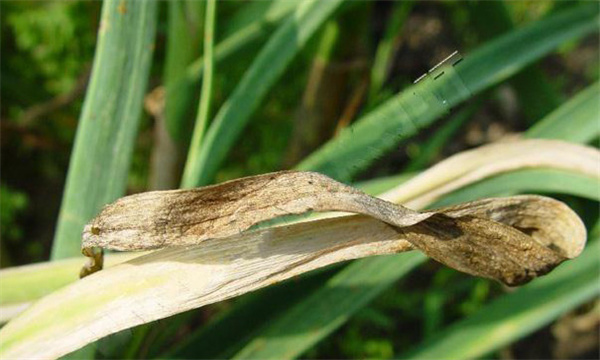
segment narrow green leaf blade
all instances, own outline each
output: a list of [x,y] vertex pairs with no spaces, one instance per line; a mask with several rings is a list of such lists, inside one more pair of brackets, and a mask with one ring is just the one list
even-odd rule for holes
[[201,2],[190,0],[183,1],[173,1],[166,3],[168,16],[166,49],[164,75],[165,91],[165,117],[166,127],[171,137],[178,142],[183,143],[189,141],[190,125],[190,110],[194,103],[194,96],[197,91],[197,82],[188,82],[182,83],[180,79],[187,75],[187,69],[191,62],[197,58],[200,52],[199,44],[201,44],[203,7]]
[[520,69],[547,54],[564,42],[575,39],[598,29],[598,15],[600,10],[596,4],[585,4],[572,9],[566,10],[512,32],[493,41],[484,46],[476,52],[465,58],[458,71],[465,82],[474,93],[478,92],[517,73]]
[[[561,95],[554,87],[545,74],[537,65],[533,64],[524,68],[510,80],[512,86],[515,90],[521,108],[529,123],[536,121],[541,118],[560,105],[562,99]],[[514,29],[514,23],[508,8],[509,4],[499,1],[483,1],[469,3],[467,7],[471,21],[477,30],[478,34],[481,34],[484,39],[491,39],[499,35]]]
[[387,27],[384,35],[377,46],[377,48],[371,71],[371,76],[368,100],[370,104],[374,103],[383,86],[389,71],[390,65],[393,59],[396,39],[399,34],[415,3],[414,1],[410,0],[395,3],[389,18]]
[[101,23],[91,79],[77,131],[52,252],[53,260],[80,255],[80,241],[84,224],[95,215],[101,206],[114,200],[123,194],[136,135],[150,68],[156,24],[157,1],[127,1],[107,0],[103,6]]
[[209,121],[209,115],[211,106],[213,70],[214,58],[213,54],[215,26],[215,21],[216,5],[215,0],[207,0],[206,4],[206,13],[204,47],[204,73],[201,94],[198,111],[191,142],[188,152],[188,155],[183,175],[181,187],[194,187],[195,175],[201,172],[200,165],[197,160]]
[[[264,359],[293,359],[299,356],[306,350],[347,321],[350,316],[367,304],[377,295],[390,286],[400,277],[409,272],[427,259],[422,253],[413,252],[396,255],[382,256],[355,261],[328,280],[323,287],[318,289],[300,303],[269,324],[268,329],[255,338],[233,357],[239,359],[257,358]],[[323,322],[324,317],[328,320]]]
[[[279,23],[283,20],[301,4],[302,0],[276,0],[269,2],[257,2],[249,4],[233,16],[225,27],[225,36],[215,47],[215,62],[218,63],[225,60],[245,48],[268,36]],[[203,58],[201,57],[192,62],[187,69],[185,77],[181,78],[179,86],[184,86],[185,83],[197,83],[202,75],[203,69]]]
[[217,114],[206,135],[203,146],[200,152],[197,167],[200,171],[191,175],[193,180],[189,183],[196,186],[210,183],[222,162],[242,131],[252,113],[262,100],[274,83],[281,75],[292,59],[319,27],[333,12],[341,4],[340,0],[330,1],[305,1],[293,14],[274,34],[256,58],[230,97]]
[[443,149],[444,147],[462,126],[470,120],[475,112],[480,108],[481,102],[479,101],[462,109],[448,119],[438,130],[419,146],[419,153],[403,170],[403,172],[411,172],[423,169],[433,162]]
[[[598,7],[594,4],[585,4],[574,9],[563,12],[507,34],[483,46],[471,54],[454,67],[449,67],[445,74],[435,81],[428,83],[419,82],[386,102],[362,118],[308,157],[299,165],[297,169],[318,171],[342,181],[348,181],[356,174],[371,164],[373,160],[446,113],[447,109],[458,104],[470,96],[468,92],[475,94],[506,79],[527,65],[548,53],[564,42],[580,37],[593,31],[598,28]],[[440,92],[444,93],[444,100],[430,94]],[[467,92],[461,91],[461,85],[467,87]],[[448,91],[449,87],[455,91]]]
[[473,184],[468,187],[457,190],[436,202],[432,207],[443,207],[457,202],[470,201],[482,198],[494,196],[518,193],[531,193],[531,192],[542,193],[569,194],[593,200],[600,201],[600,184],[597,178],[590,177],[585,175],[567,171],[555,169],[523,169],[512,172],[498,175],[478,182]]
[[[202,2],[193,0],[187,2],[177,1],[169,2],[169,22],[167,48],[167,57],[165,67],[165,77],[166,95],[165,108],[168,130],[172,137],[182,143],[189,141],[191,129],[189,120],[194,117],[187,112],[194,102],[193,96],[204,71],[204,60],[202,56],[194,59],[198,52],[197,48],[198,40],[190,30],[197,33],[201,23],[187,13],[204,8]],[[226,35],[214,46],[214,62],[218,64],[225,61],[235,54],[267,37],[270,31],[296,8],[302,0],[276,0],[271,2],[259,2],[248,4],[232,17],[226,25],[225,31]],[[202,11],[196,11],[197,18],[202,16]]]
[[[596,232],[594,242],[576,259],[565,263],[548,275],[519,289],[513,293],[502,296],[471,316],[454,324],[434,338],[419,345],[416,349],[401,357],[410,359],[457,358],[463,359],[483,356],[513,341],[522,337],[547,324],[565,312],[600,294],[600,282],[598,282],[598,274],[600,270],[600,243]],[[486,339],[482,342],[482,334]]]
[[598,124],[600,120],[600,83],[596,82],[580,92],[575,96],[536,124],[526,132],[526,136],[530,138],[537,138],[558,139],[575,142],[583,143],[587,143],[600,136],[600,127]]

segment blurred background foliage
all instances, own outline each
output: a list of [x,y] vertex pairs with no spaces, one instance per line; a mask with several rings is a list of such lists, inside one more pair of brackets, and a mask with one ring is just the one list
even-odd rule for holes
[[[356,119],[386,101],[456,49],[465,55],[491,39],[586,1],[480,1],[381,1],[344,3],[298,53],[255,112],[216,176],[216,182],[292,167]],[[71,150],[94,55],[102,3],[94,1],[1,1],[0,6],[1,46],[2,56],[0,77],[1,113],[1,267],[6,267],[48,260]],[[561,44],[559,49],[499,85],[483,92],[384,156],[357,177],[357,181],[422,169],[452,154],[523,131],[599,78],[598,33]],[[202,53],[203,2],[185,1],[174,7],[161,2],[150,80],[127,183],[127,193],[178,187],[199,98],[200,82],[194,67]],[[304,354],[305,358],[390,358],[438,332],[444,326],[473,313],[507,289],[485,280],[468,277],[429,261],[384,292],[325,340]],[[253,37],[231,55],[215,62],[211,119],[226,101],[279,21],[294,8],[282,10],[283,15],[264,16],[270,2],[226,1],[218,3],[215,45],[232,35]],[[210,306],[110,337],[98,343],[99,357],[148,357],[163,353],[154,342],[168,347],[217,318],[225,316],[236,303],[252,302],[252,295]],[[490,356],[506,359],[555,357],[561,340],[555,331],[560,320]],[[152,161],[159,143],[161,128],[172,136],[167,167],[173,176],[162,180]],[[568,201],[590,224],[597,218],[597,202],[563,195],[557,198]],[[573,348],[568,357],[598,357],[598,342]],[[169,93],[170,86],[191,73],[193,80],[183,93]],[[303,286],[313,286],[336,269],[329,269],[304,281]],[[110,342],[128,344],[123,353],[116,353]],[[161,124],[165,117],[178,117],[178,126]],[[576,311],[584,313],[595,305],[588,303]],[[161,332],[171,333],[172,339],[161,339]],[[262,19],[257,31],[256,18]]]

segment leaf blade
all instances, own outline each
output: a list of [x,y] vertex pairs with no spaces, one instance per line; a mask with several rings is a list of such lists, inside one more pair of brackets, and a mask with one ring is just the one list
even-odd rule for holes
[[[447,67],[447,72],[435,82],[428,86],[421,81],[402,92],[358,120],[344,132],[307,157],[297,168],[301,170],[317,171],[342,181],[348,181],[360,171],[365,169],[372,161],[406,138],[412,136],[446,112],[448,107],[454,106],[468,98],[470,93],[475,94],[506,79],[528,64],[546,54],[565,41],[579,37],[594,31],[598,26],[598,8],[588,4],[555,15],[501,37],[479,48],[454,67]],[[445,103],[434,97],[427,97],[428,93],[444,93]],[[468,88],[460,91],[461,86]]]
[[[456,358],[474,358],[483,356],[547,324],[560,315],[569,310],[600,294],[600,283],[596,280],[599,267],[597,254],[600,250],[600,242],[596,233],[594,243],[587,248],[579,259],[562,266],[553,273],[510,294],[500,297],[471,316],[452,325],[434,338],[421,344],[416,349],[401,357],[410,359],[447,357]],[[486,341],[481,341],[481,333],[486,333]]]
[[73,150],[52,250],[52,258],[56,259],[80,255],[80,237],[83,227],[103,205],[122,195],[125,189],[130,160],[142,108],[142,101],[149,74],[156,22],[157,6],[156,2],[118,1],[113,0],[105,2],[102,12],[102,21],[91,79],[80,120]]
[[251,114],[262,100],[272,85],[281,75],[293,57],[317,29],[340,4],[341,0],[325,1],[306,1],[295,12],[274,34],[258,55],[228,100],[217,114],[206,135],[204,143],[200,151],[196,171],[190,174],[190,180],[187,184],[198,186],[210,183],[231,147],[241,133]]

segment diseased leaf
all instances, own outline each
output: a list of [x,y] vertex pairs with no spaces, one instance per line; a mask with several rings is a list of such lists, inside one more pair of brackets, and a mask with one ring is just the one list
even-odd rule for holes
[[[335,275],[335,286],[327,286],[308,295],[285,312],[269,320],[268,324],[258,330],[254,338],[239,352],[238,356],[248,358],[275,359],[292,359],[302,355],[305,351],[339,327],[361,307],[355,304],[366,304],[403,276],[403,272],[391,272],[384,274],[375,269],[380,269],[398,267],[403,259],[411,258],[412,253],[404,253],[389,257],[360,259],[349,265]],[[594,198],[598,196],[600,177],[598,166],[600,159],[597,150],[588,148],[596,154],[586,161],[584,173],[595,173],[595,176],[584,175],[577,169],[566,170],[567,165],[550,155],[563,144],[549,142],[535,141],[535,151],[539,158],[546,159],[538,167],[531,157],[516,154],[509,149],[513,147],[520,148],[520,142],[499,144],[494,145],[499,152],[491,163],[487,163],[477,156],[477,150],[488,152],[486,145],[472,152],[471,157],[475,166],[468,166],[466,174],[458,171],[439,172],[433,168],[422,173],[423,191],[421,196],[390,199],[396,201],[413,200],[425,207],[432,207],[431,201],[444,206],[472,200],[486,196],[499,196],[507,191],[538,190],[550,190],[559,186],[562,192]],[[435,181],[436,177],[445,177],[445,181],[453,181],[457,173],[461,173],[460,177],[474,181],[447,195],[439,194],[440,198],[427,196],[429,192],[436,191],[441,185]],[[392,188],[387,182],[406,183],[402,177],[394,177],[374,186],[380,191]],[[477,173],[482,166],[490,166],[496,168],[479,181],[468,173]],[[573,161],[579,161],[586,158],[578,154],[577,146],[569,144],[564,150],[572,156]],[[351,279],[362,278],[366,279],[364,286],[358,286],[352,293],[347,293],[342,290],[354,283]],[[337,302],[334,310],[330,308],[321,310],[320,306],[328,299],[335,299],[344,296],[344,301]],[[297,315],[305,309],[319,309],[318,316],[307,316]],[[537,171],[536,183],[521,180],[525,176]],[[286,333],[294,336],[281,336],[281,329],[286,329]],[[396,193],[402,195],[402,185],[398,185]],[[509,162],[514,170],[507,170],[506,166]],[[385,283],[385,286],[374,286],[377,282]],[[441,162],[440,167],[447,161],[455,161],[451,158]],[[550,156],[542,156],[545,152]],[[571,150],[567,149],[576,146]]]
[[[41,300],[0,331],[2,355],[8,357],[46,356],[51,357],[61,356],[103,336],[130,327],[245,293],[311,270],[337,262],[361,257],[405,251],[415,246],[434,258],[463,271],[478,275],[500,279],[510,284],[519,284],[545,273],[568,257],[576,256],[585,243],[585,231],[578,217],[563,204],[551,199],[531,196],[522,196],[505,199],[489,199],[444,209],[413,226],[395,227],[366,216],[346,216],[246,232],[225,238],[205,240],[198,245],[166,248],[92,275]],[[79,304],[79,312],[65,304]],[[531,237],[517,229],[525,229],[533,233]],[[93,296],[81,297],[88,290]]]
[[[497,196],[508,191],[533,191],[566,192],[570,194],[596,199],[600,196],[598,189],[600,175],[590,176],[597,168],[594,161],[598,161],[597,155],[591,158],[585,166],[583,173],[575,169],[569,171],[569,166],[557,161],[562,159],[551,156],[556,150],[557,143],[553,141],[535,141],[538,157],[547,152],[546,161],[538,166],[533,166],[531,157],[514,157],[511,167],[520,170],[505,172],[506,166],[498,166],[484,178],[464,187],[452,192],[435,202],[436,206],[446,206],[460,202],[471,201],[482,197]],[[364,191],[371,193],[377,193],[391,188],[393,184],[402,183],[406,175],[365,183]],[[0,295],[0,312],[8,318],[17,315],[16,311],[8,312],[9,308],[24,309],[23,305],[13,299],[9,301]],[[581,158],[579,146],[568,144],[561,151],[576,162]],[[505,155],[494,158],[497,163],[506,165],[514,153],[498,148],[498,154]],[[430,201],[434,200],[426,194],[437,189],[439,184],[425,179],[423,196]],[[37,291],[27,291],[32,287],[24,286],[22,290],[31,293],[27,302],[33,301],[39,297]],[[44,287],[49,291],[58,289],[59,285],[51,286],[55,282],[44,281]],[[10,280],[11,270],[2,270],[0,274],[0,278]],[[59,283],[65,285],[77,278],[74,272],[72,276],[68,276]],[[506,143],[505,147],[521,147],[520,143]],[[59,263],[54,267],[61,273],[66,270]],[[479,166],[471,166],[469,172],[478,172]],[[444,174],[452,178],[456,175],[449,172]],[[461,175],[472,180],[478,177]],[[391,200],[399,201],[403,199],[400,198]],[[422,204],[429,205],[426,200]],[[25,272],[30,274],[33,269]],[[426,177],[431,179],[433,174]],[[34,269],[40,265],[33,265]],[[487,147],[482,147],[484,152]]]
[[[3,357],[22,357],[43,354],[49,357],[60,356],[110,333],[245,293],[311,270],[344,260],[417,248],[437,260],[468,273],[498,279],[510,284],[519,284],[545,273],[568,257],[576,256],[585,243],[585,231],[578,217],[563,204],[551,199],[533,196],[483,200],[429,212],[421,213],[373,198],[354,189],[314,173],[283,172],[238,180],[204,189],[146,193],[124,198],[107,207],[87,229],[85,247],[108,244],[113,247],[125,246],[127,237],[146,231],[151,242],[140,247],[157,246],[163,230],[178,228],[176,218],[199,214],[197,227],[191,226],[199,244],[166,248],[92,275],[44,298],[0,330],[0,352]],[[559,150],[572,154],[571,163],[579,164],[575,171],[594,172],[599,155],[598,150],[551,141],[528,140],[498,145],[513,147],[523,144],[541,154]],[[340,216],[251,231],[243,230],[268,218],[310,209],[352,211],[370,215]],[[540,156],[511,164],[511,168],[535,165],[533,158],[548,166],[561,167],[562,158],[547,159]],[[174,217],[165,223],[166,207],[153,200],[161,196],[187,208],[185,213],[176,214],[178,206],[171,207]],[[123,223],[119,223],[119,214],[127,215],[130,233]],[[178,245],[170,241],[169,232],[164,232],[165,245]],[[233,233],[228,227],[231,219],[239,223]],[[136,228],[137,223],[157,226]],[[478,160],[472,151],[468,158]],[[499,151],[510,157],[510,151]],[[496,157],[496,161],[502,164],[502,157]],[[119,231],[124,238],[115,237]]]
[[[550,275],[495,300],[472,315],[453,324],[434,337],[422,343],[401,357],[411,359],[455,358],[468,359],[484,357],[492,351],[497,350],[547,324],[569,310],[592,299],[600,294],[600,284],[598,280],[600,243],[597,231],[591,235],[594,240],[579,258],[562,266]],[[486,334],[486,341],[481,340],[481,334]]]

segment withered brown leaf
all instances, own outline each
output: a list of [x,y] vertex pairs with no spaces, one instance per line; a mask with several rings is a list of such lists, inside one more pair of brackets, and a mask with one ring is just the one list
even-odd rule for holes
[[[159,191],[143,193],[122,198],[107,206],[85,227],[82,245],[83,253],[92,258],[92,262],[81,271],[84,276],[101,268],[102,255],[94,248],[101,248],[125,251],[154,249],[166,247],[196,245],[206,240],[230,237],[246,231],[252,226],[277,217],[314,211],[344,211],[370,217],[370,221],[386,223],[391,231],[389,237],[397,241],[395,251],[416,248],[436,260],[460,271],[500,281],[508,285],[519,285],[546,273],[566,259],[575,256],[582,250],[586,235],[584,226],[574,212],[558,201],[538,196],[521,196],[499,199],[487,199],[427,212],[420,212],[370,196],[358,190],[317,173],[285,171],[238,179],[213,186],[187,190]],[[331,222],[331,218],[311,222],[312,226],[327,228]]]

